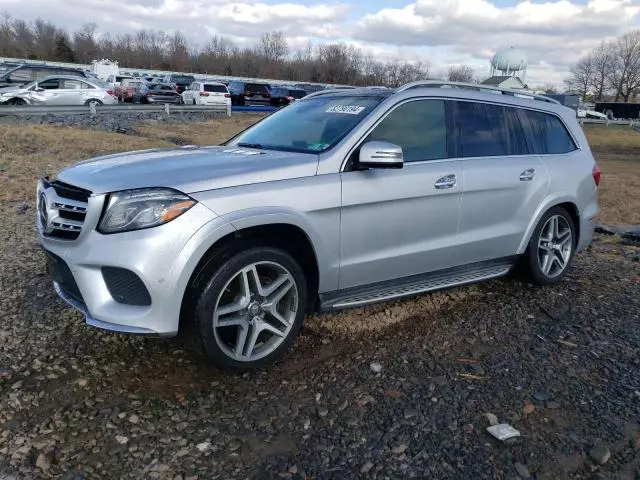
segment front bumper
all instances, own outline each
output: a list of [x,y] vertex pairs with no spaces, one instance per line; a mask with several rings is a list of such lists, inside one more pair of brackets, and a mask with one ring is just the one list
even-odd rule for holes
[[[197,263],[209,246],[206,241],[216,237],[218,230],[222,236],[232,230],[229,224],[218,217],[206,207],[199,203],[179,217],[165,225],[144,230],[106,235],[95,231],[106,196],[98,195],[89,197],[89,205],[86,218],[79,236],[74,240],[64,240],[44,235],[41,223],[37,222],[40,242],[46,251],[52,253],[65,263],[72,280],[66,285],[54,276],[54,287],[62,299],[85,315],[87,324],[116,332],[158,336],[175,336],[178,331],[182,299],[192,273]],[[113,297],[103,267],[113,267],[128,270],[138,277],[148,292],[150,300],[148,305],[125,304]],[[38,185],[38,195],[42,190],[42,184]],[[69,283],[73,285],[72,289],[67,288]]]

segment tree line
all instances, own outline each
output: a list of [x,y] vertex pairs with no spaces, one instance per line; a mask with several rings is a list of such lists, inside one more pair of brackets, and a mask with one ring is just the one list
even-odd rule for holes
[[583,99],[603,100],[610,99],[627,102],[634,99],[640,92],[640,30],[631,31],[612,41],[602,43],[587,55],[579,60],[570,70],[570,76],[564,81],[571,91],[582,96]]
[[[116,35],[97,33],[98,27],[93,23],[87,24],[78,30],[70,32],[42,19],[29,22],[5,14],[0,22],[0,56],[5,57],[89,64],[92,60],[105,59],[118,61],[120,67],[223,75],[230,76],[272,78],[286,80],[336,84],[397,86],[414,80],[429,78],[429,67],[427,63],[398,61],[384,62],[375,59],[372,54],[354,46],[343,43],[315,44],[309,43],[302,49],[292,49],[285,34],[280,31],[263,33],[253,46],[241,47],[228,38],[214,35],[202,46],[191,46],[182,32],[167,33],[148,29]],[[449,74],[456,77],[473,78],[473,71],[468,67],[451,67]]]

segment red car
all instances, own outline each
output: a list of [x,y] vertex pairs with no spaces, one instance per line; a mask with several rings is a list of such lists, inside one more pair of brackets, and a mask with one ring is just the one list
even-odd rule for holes
[[127,103],[133,103],[133,97],[136,92],[142,85],[143,81],[135,78],[126,78],[128,79],[123,79],[121,83],[116,87],[115,92],[116,96],[120,102]]

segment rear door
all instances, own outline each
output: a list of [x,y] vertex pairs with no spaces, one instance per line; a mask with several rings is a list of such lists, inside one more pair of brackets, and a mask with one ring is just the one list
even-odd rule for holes
[[222,104],[226,104],[227,100],[226,96],[228,93],[227,89],[224,85],[210,84],[203,84],[203,93],[206,93],[206,103]]
[[455,142],[463,171],[459,258],[461,263],[465,264],[507,257],[516,254],[522,238],[538,206],[544,199],[549,187],[548,172],[538,156],[532,153],[519,117],[518,109],[514,107],[471,101],[458,100],[450,103],[453,112]]

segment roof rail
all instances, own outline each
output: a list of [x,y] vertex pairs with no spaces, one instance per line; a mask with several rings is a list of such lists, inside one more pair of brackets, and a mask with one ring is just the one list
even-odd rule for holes
[[539,101],[561,105],[558,101],[545,96],[516,90],[496,87],[488,85],[468,83],[443,81],[437,80],[422,80],[420,81],[416,81],[403,85],[396,90],[396,92],[400,92],[415,88],[419,88],[423,87],[428,88],[456,88],[480,91],[487,91],[523,98],[528,98]]
[[341,89],[323,89],[309,94],[302,98],[309,98],[317,96],[339,92],[343,92],[345,90]]

